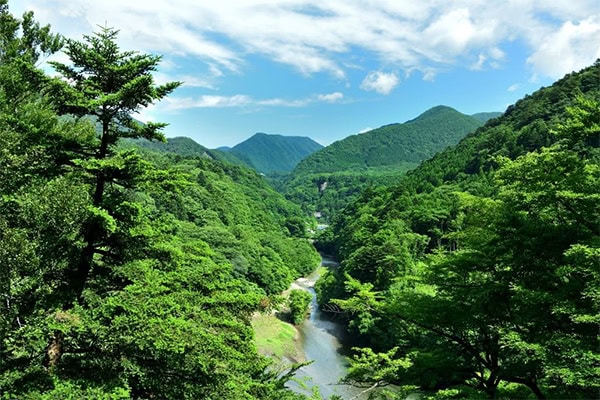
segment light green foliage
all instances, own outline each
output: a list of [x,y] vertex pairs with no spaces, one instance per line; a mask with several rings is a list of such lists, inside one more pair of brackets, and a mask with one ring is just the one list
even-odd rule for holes
[[[598,63],[522,100],[455,147],[441,153],[409,174],[398,187],[366,191],[359,199],[348,206],[333,225],[333,237],[326,238],[329,245],[333,243],[341,260],[340,270],[328,274],[316,289],[322,302],[337,304],[351,326],[360,326],[357,337],[377,355],[398,347],[397,360],[410,355],[411,365],[390,379],[396,383],[431,390],[446,387],[432,398],[520,398],[524,397],[593,398],[599,389],[598,360],[599,269],[600,183],[599,125],[600,113],[598,70]],[[370,303],[368,294],[376,290],[382,294],[370,309],[370,324],[356,311]],[[364,369],[365,380],[379,368]]]
[[301,324],[304,320],[308,311],[308,308],[312,299],[311,294],[304,290],[299,289],[295,289],[290,291],[288,300],[289,302],[290,314],[292,322],[297,325]]
[[409,357],[402,359],[395,356],[399,348],[393,348],[389,351],[385,353],[375,353],[369,348],[354,349],[358,352],[353,356],[352,363],[347,375],[344,380],[347,382],[358,382],[371,384],[386,385],[396,380],[398,376],[404,373],[404,371],[412,365]]
[[381,297],[377,292],[373,292],[373,285],[370,283],[362,283],[346,274],[345,290],[351,297],[345,300],[339,299],[332,300],[332,303],[340,307],[345,312],[349,314],[351,319],[349,326],[362,334],[369,332],[370,328],[376,323],[377,319],[376,315],[379,307],[378,301]]

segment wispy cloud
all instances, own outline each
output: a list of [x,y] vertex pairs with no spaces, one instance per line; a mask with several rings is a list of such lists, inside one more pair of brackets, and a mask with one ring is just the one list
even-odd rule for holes
[[344,97],[343,93],[339,92],[333,92],[335,93],[317,95],[317,99],[325,102],[334,103],[342,100]]
[[216,89],[216,85],[214,79],[195,76],[190,75],[186,75],[172,74],[160,72],[156,72],[153,74],[156,84],[164,84],[168,82],[175,81],[182,82],[183,87],[190,87],[212,89]]
[[367,3],[357,0],[329,0],[325,2],[306,0],[222,0],[218,2],[199,2],[191,0],[156,0],[143,2],[116,0],[77,0],[20,0],[16,7],[33,9],[41,21],[48,22],[65,35],[78,38],[105,23],[120,28],[124,47],[191,57],[221,73],[244,71],[247,56],[255,54],[291,66],[304,75],[325,72],[337,79],[347,79],[347,65],[357,66],[358,61],[348,57],[356,48],[366,53],[366,58],[379,63],[378,69],[421,70],[425,78],[433,77],[440,67],[455,66],[482,68],[487,64],[493,67],[501,66],[503,53],[502,47],[518,40],[529,49],[528,62],[534,73],[555,77],[590,64],[600,55],[600,3],[596,0],[556,0],[552,1],[524,0],[508,2],[471,0],[452,2],[437,0],[407,3],[393,0],[374,0]]
[[287,99],[281,98],[259,99],[253,98],[252,96],[240,94],[230,96],[208,95],[204,95],[197,97],[179,97],[171,96],[163,100],[161,107],[168,111],[173,111],[186,109],[201,108],[260,107],[301,107],[320,102],[333,103],[341,101],[344,97],[341,92],[336,92],[329,94],[320,94],[300,99]]

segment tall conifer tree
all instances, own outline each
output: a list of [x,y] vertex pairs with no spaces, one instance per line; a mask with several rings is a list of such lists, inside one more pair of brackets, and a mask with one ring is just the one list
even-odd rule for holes
[[181,82],[172,82],[162,85],[155,85],[152,74],[162,57],[121,50],[116,42],[118,30],[102,26],[94,35],[84,35],[84,41],[67,40],[65,53],[69,56],[72,64],[51,63],[63,78],[55,81],[54,90],[57,94],[59,113],[82,117],[92,116],[96,118],[100,127],[97,139],[88,145],[88,158],[78,162],[92,177],[93,213],[84,231],[85,247],[71,283],[75,297],[80,300],[96,255],[115,255],[118,249],[110,248],[109,238],[114,221],[115,198],[107,199],[107,184],[115,183],[123,187],[132,187],[143,173],[138,156],[131,152],[116,153],[116,145],[120,138],[142,138],[165,141],[161,129],[167,125],[163,123],[139,124],[131,115],[171,93]]

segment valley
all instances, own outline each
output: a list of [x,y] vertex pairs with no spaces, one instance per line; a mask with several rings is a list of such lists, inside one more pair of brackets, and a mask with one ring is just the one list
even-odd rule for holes
[[[306,122],[324,108],[340,126],[352,115],[347,110],[370,110],[375,121],[386,113],[383,99],[397,86],[415,91],[409,73],[420,74],[429,86],[408,95],[417,104],[435,87],[433,70],[366,69],[362,52],[338,64],[336,58],[352,48],[333,35],[318,39],[337,43],[336,50],[320,51],[314,44],[300,69],[301,83],[287,84],[288,71],[279,68],[258,82],[243,79],[244,68],[262,70],[269,55],[285,65],[304,48],[279,46],[286,54],[260,53],[246,59],[268,35],[234,50],[194,40],[196,52],[208,48],[213,56],[202,60],[208,79],[176,74],[188,61],[121,49],[121,30],[104,25],[78,39],[56,34],[28,11],[19,17],[10,13],[7,0],[0,0],[0,399],[133,399],[318,400],[389,399],[596,399],[599,393],[600,255],[600,60],[525,95],[501,113],[487,110],[468,115],[446,105],[428,106],[404,123],[390,121],[323,146],[308,136],[330,137]],[[166,123],[154,121],[190,108],[200,115],[210,108],[226,120],[258,122],[249,116],[274,110],[270,107],[285,108],[284,116],[306,131],[307,136],[256,133],[234,145],[213,150],[187,136],[165,137]],[[485,77],[503,67],[504,53],[496,47],[462,72],[473,77],[461,97],[474,96]],[[285,10],[272,3],[281,18],[288,14],[326,21],[341,12],[302,3]],[[332,85],[295,99],[276,93],[280,86],[292,92],[319,78],[325,65]],[[274,92],[262,99],[244,94],[226,95],[225,75],[245,88],[257,83]],[[228,36],[218,31],[217,4],[212,9],[209,39],[233,40],[236,25]],[[77,18],[92,8],[64,9],[60,17]],[[407,60],[434,51],[418,47]],[[298,40],[312,31],[297,29]],[[373,32],[380,34],[389,28],[382,24]],[[329,61],[316,56],[336,53]],[[386,9],[375,20],[393,13]],[[521,90],[513,83],[506,92]]]

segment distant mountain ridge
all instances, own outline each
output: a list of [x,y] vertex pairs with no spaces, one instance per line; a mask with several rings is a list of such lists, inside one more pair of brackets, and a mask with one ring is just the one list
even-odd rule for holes
[[421,162],[446,148],[455,144],[469,133],[484,125],[482,121],[459,112],[447,106],[437,106],[406,122],[391,124],[360,134],[349,136],[309,156],[301,162],[283,182],[280,190],[291,200],[302,206],[305,212],[320,215],[324,220],[329,221],[364,189],[370,186],[392,185],[398,182],[406,172],[418,166]]
[[302,160],[294,170],[294,174],[313,173],[328,173],[352,170],[364,170],[375,167],[402,165],[410,164],[414,166],[424,160],[447,147],[455,144],[467,134],[484,125],[481,120],[461,113],[450,107],[444,106],[437,106],[426,111],[417,117],[404,123],[397,123],[383,126],[365,133],[349,136],[330,145]]
[[294,169],[301,160],[324,147],[322,145],[307,137],[293,136],[285,136],[276,134],[256,133],[255,135],[231,148],[227,153],[233,155],[246,162],[259,172],[263,173],[280,172],[288,172]]
[[478,113],[475,113],[470,116],[480,121],[485,124],[486,123],[491,119],[499,117],[504,113],[500,112],[482,112]]
[[199,144],[189,137],[175,137],[171,138],[168,138],[166,143],[151,141],[143,139],[134,140],[130,141],[138,146],[155,151],[173,153],[183,156],[205,156],[209,150],[205,147]]
[[178,137],[168,138],[166,143],[150,141],[142,139],[129,141],[137,146],[155,151],[173,153],[183,156],[194,156],[205,157],[237,165],[242,165],[261,173],[282,172],[286,173],[291,171],[301,159],[324,147],[308,137],[275,135],[275,134],[258,133],[233,147],[221,147],[217,149],[209,149],[199,144],[189,137]]

